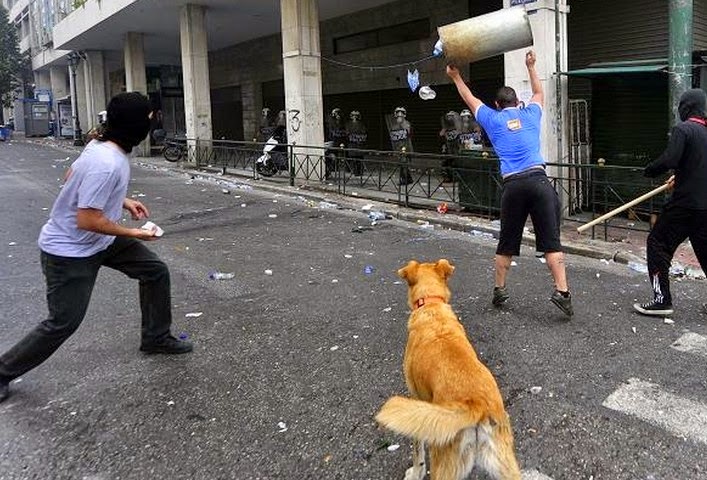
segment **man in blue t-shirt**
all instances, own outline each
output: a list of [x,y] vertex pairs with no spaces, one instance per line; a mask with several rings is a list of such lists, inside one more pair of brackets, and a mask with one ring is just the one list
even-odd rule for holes
[[150,125],[150,103],[146,97],[136,92],[119,94],[110,101],[107,110],[107,122],[99,138],[91,141],[71,167],[46,223],[40,233],[38,243],[41,253],[41,264],[47,287],[48,317],[9,350],[0,356],[0,403],[9,396],[9,382],[38,366],[53,354],[78,328],[85,315],[99,270],[104,265],[139,281],[142,322],[140,350],[147,353],[180,354],[192,351],[192,343],[174,338],[170,333],[171,320],[170,274],[167,266],[141,242],[157,240],[157,229],[129,228],[121,225],[122,209],[127,210],[135,220],[145,219],[150,213],[141,202],[126,197],[130,175],[130,161],[128,154],[148,136]]
[[536,57],[532,50],[526,53],[526,64],[531,82],[532,96],[527,106],[521,106],[515,91],[507,86],[498,90],[495,103],[496,109],[492,109],[472,94],[455,66],[447,66],[447,73],[454,82],[461,96],[489,137],[500,160],[503,189],[501,201],[501,231],[495,259],[495,285],[492,303],[497,307],[503,304],[510,298],[505,282],[513,256],[519,256],[523,230],[529,214],[535,230],[537,250],[543,252],[555,283],[555,290],[550,300],[568,316],[573,316],[573,311],[560,239],[560,205],[558,196],[545,174],[545,163],[540,153],[540,141],[542,108],[544,97],[542,86],[535,67]]

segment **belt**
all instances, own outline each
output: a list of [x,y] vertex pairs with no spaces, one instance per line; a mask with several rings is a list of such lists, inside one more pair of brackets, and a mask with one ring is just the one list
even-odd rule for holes
[[540,174],[545,175],[545,165],[536,165],[524,170],[517,172],[509,174],[503,177],[503,183],[505,183],[512,180],[516,180],[533,176]]

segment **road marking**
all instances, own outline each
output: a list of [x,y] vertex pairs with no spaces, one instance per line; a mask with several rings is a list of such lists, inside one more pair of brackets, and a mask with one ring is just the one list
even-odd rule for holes
[[526,470],[522,471],[522,480],[553,480],[552,478],[545,475],[534,469],[532,470]]
[[603,402],[603,406],[624,413],[635,416],[649,423],[663,428],[676,435],[707,444],[707,405],[662,391],[658,385],[643,381],[632,377],[628,382],[613,393]]
[[671,348],[682,352],[686,352],[707,357],[707,337],[706,337],[690,332],[683,334],[683,335],[671,345]]

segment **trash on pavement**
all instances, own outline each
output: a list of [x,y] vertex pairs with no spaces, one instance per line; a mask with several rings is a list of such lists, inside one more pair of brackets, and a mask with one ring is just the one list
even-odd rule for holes
[[637,331],[636,327],[632,327],[632,331],[635,335],[637,332]]
[[268,276],[272,276],[273,275],[273,271],[269,269],[265,269],[267,270],[264,270],[264,274]]
[[232,192],[228,189],[221,189],[222,193],[227,195],[231,193]]
[[374,266],[368,265],[364,267],[364,274],[369,275],[373,274],[375,270]]
[[398,444],[392,444],[387,447],[387,450],[391,452],[398,450],[400,447],[400,445]]
[[278,422],[279,433],[287,432],[288,428],[285,422]]
[[171,400],[167,402],[167,405],[170,406],[174,406],[175,404],[175,402]]
[[14,242],[10,242],[9,241],[8,246],[16,246],[17,244],[17,243],[13,241]]
[[321,201],[318,205],[319,210],[320,209],[338,209],[339,207],[337,204],[329,202],[323,201]]
[[191,312],[184,315],[187,318],[197,318],[203,315],[203,312]]
[[538,394],[542,391],[542,387],[540,386],[534,386],[530,388],[530,393],[534,395]]
[[437,206],[437,212],[441,214],[446,214],[448,211],[448,204],[445,202],[444,202]]
[[335,346],[330,347],[330,351],[335,351],[339,349],[339,346],[337,345],[333,345]]
[[178,337],[180,341],[181,340],[186,340],[190,337],[189,336],[186,332],[181,332]]
[[383,312],[388,312],[392,311],[392,307],[387,307],[383,309]]
[[666,324],[671,325],[675,323],[674,320],[673,320],[669,318],[664,318],[664,324]]
[[350,254],[346,254],[345,253],[344,258],[350,259],[354,256]]
[[277,218],[277,214],[269,214],[268,217],[273,219],[276,218]]
[[511,266],[518,266],[518,263],[515,261],[511,261]]
[[363,211],[369,211],[373,209],[373,204],[367,204],[361,207],[362,212]]
[[639,273],[648,273],[648,269],[646,264],[637,262],[629,262],[628,265],[629,268]]
[[377,221],[384,220],[387,218],[385,213],[378,211],[370,211],[368,214],[368,218],[373,221]]
[[235,273],[214,272],[210,272],[208,277],[212,280],[229,280],[235,278]]

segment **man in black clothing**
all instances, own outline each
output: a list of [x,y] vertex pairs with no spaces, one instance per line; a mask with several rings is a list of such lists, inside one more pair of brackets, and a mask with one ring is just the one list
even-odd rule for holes
[[673,169],[675,175],[667,181],[675,184],[672,196],[665,206],[647,240],[647,259],[649,276],[654,293],[653,301],[642,304],[634,304],[635,310],[644,315],[664,316],[673,314],[672,299],[669,284],[669,270],[673,255],[680,244],[689,237],[702,270],[707,271],[707,122],[705,118],[707,103],[707,95],[702,89],[692,89],[682,94],[679,105],[679,112],[682,122],[673,127],[667,148],[661,156],[645,168],[645,175],[652,178]]

